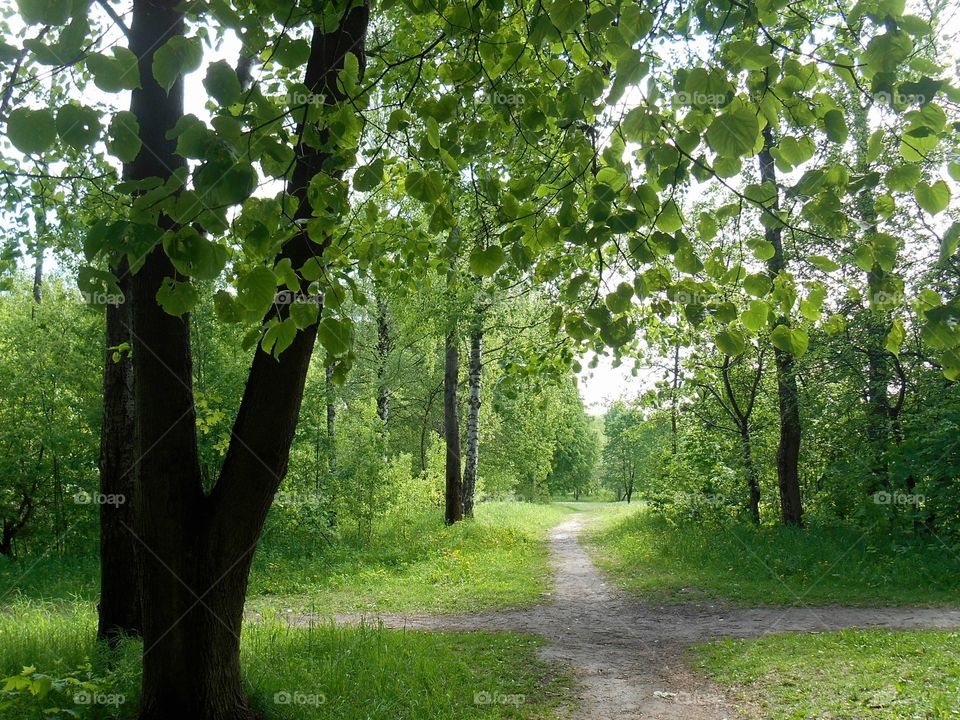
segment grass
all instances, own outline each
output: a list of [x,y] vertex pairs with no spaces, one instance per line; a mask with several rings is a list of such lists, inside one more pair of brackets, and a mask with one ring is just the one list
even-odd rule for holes
[[895,632],[880,630],[849,630],[833,633],[771,635],[757,640],[719,641],[696,648],[700,666],[718,682],[733,689],[733,694],[756,709],[760,717],[784,720],[844,718],[904,720],[927,719],[945,720],[960,718],[960,633],[941,631]]
[[[244,680],[251,704],[264,720],[342,720],[484,718],[553,718],[558,707],[569,702],[569,677],[537,658],[538,639],[515,635],[419,633],[366,626],[344,627],[326,624],[303,629],[269,623],[246,626],[242,641]],[[36,603],[20,603],[0,615],[0,677],[18,676],[27,665],[26,679],[45,690],[43,697],[32,695],[28,687],[17,692],[0,688],[0,716],[8,720],[32,720],[36,718],[77,717],[83,720],[125,719],[134,716],[137,705],[141,646],[132,640],[111,656],[94,642],[95,616],[90,607],[78,605],[66,612]],[[108,702],[79,704],[86,694]],[[52,708],[66,708],[71,714]]]
[[[280,608],[319,613],[370,612],[470,613],[486,609],[534,605],[549,589],[550,571],[545,540],[548,529],[576,510],[576,506],[504,502],[479,504],[475,519],[446,528],[439,509],[408,516],[381,526],[367,544],[352,537],[329,537],[320,530],[283,526],[273,517],[256,553],[248,595],[251,610]],[[96,602],[98,591],[98,570],[95,542],[67,557],[48,556],[13,562],[0,558],[0,608],[18,598],[63,604]]]
[[625,515],[623,510],[602,521],[588,533],[588,542],[600,567],[612,574],[621,587],[657,602],[677,602],[704,599],[722,599],[738,605],[807,605],[840,604],[855,606],[894,605],[946,605],[960,602],[960,587],[955,580],[960,572],[960,554],[935,541],[923,543],[890,535],[867,534],[853,527],[813,527],[801,530],[770,526],[722,526],[711,524],[673,523],[642,507]]
[[550,574],[548,551],[545,543],[547,531],[576,509],[567,506],[504,502],[478,505],[475,520],[446,527],[439,510],[414,516],[405,523],[388,527],[367,545],[347,543],[331,546],[304,543],[295,537],[292,542],[280,542],[281,537],[267,535],[255,561],[249,594],[251,608],[278,607],[324,613],[347,612],[393,612],[470,613],[493,608],[519,607],[535,604],[549,590]]

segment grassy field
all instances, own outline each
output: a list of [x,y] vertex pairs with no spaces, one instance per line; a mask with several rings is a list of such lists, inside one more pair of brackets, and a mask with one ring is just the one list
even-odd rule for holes
[[960,601],[960,550],[952,550],[933,540],[924,543],[877,533],[869,536],[854,528],[810,528],[801,530],[779,527],[729,527],[691,523],[675,524],[640,507],[632,511],[620,510],[595,525],[588,534],[588,543],[598,564],[624,588],[658,602],[680,602],[707,598],[724,599],[739,605],[812,605],[836,603],[856,606],[954,604]]
[[[352,536],[336,537],[316,528],[312,530],[269,523],[255,558],[248,597],[251,609],[285,608],[322,614],[341,612],[404,612],[457,613],[533,604],[548,590],[550,574],[545,538],[548,529],[576,510],[569,505],[548,505],[512,502],[479,504],[475,520],[445,527],[440,509],[400,519],[382,527],[365,543]],[[0,608],[19,598],[64,604],[95,602],[98,590],[98,567],[94,546],[64,557],[45,556],[14,563],[0,557]]]
[[943,720],[960,718],[960,634],[941,631],[893,632],[880,630],[860,631],[849,630],[835,633],[785,634],[744,641],[717,641],[696,649],[699,666],[721,684],[730,688],[733,696],[755,708],[757,716],[779,720],[798,720],[802,718],[848,718],[886,720]]
[[[242,648],[246,688],[252,705],[264,720],[374,719],[446,720],[450,718],[553,718],[555,708],[570,701],[568,677],[536,658],[537,640],[515,635],[417,633],[370,627],[337,627],[330,624],[298,629],[270,623],[245,627]],[[23,602],[0,615],[0,716],[7,720],[72,717],[88,720],[132,717],[138,705],[140,644],[130,641],[111,656],[94,642],[96,616],[88,606],[75,605],[71,612]]]
[[550,570],[545,540],[549,529],[575,510],[567,506],[506,502],[480,504],[474,520],[446,527],[439,511],[416,516],[409,522],[387,528],[368,544],[345,543],[335,546],[302,543],[296,536],[268,535],[257,555],[251,581],[250,608],[279,607],[323,613],[338,612],[400,612],[467,613],[493,608],[516,607],[534,604],[549,590]]

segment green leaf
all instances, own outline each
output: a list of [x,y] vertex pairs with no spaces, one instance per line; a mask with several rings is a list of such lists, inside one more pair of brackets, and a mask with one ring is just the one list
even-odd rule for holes
[[239,101],[242,94],[242,89],[235,70],[224,60],[220,60],[209,65],[203,84],[208,93],[223,106],[229,106]]
[[185,75],[199,68],[203,57],[203,51],[199,39],[175,35],[155,51],[152,68],[153,77],[168,93],[179,76]]
[[699,272],[704,268],[703,264],[690,247],[685,245],[679,248],[674,256],[674,264],[679,271],[685,273],[693,275]]
[[305,329],[316,322],[319,314],[319,305],[315,302],[310,301],[296,300],[290,307],[290,315],[298,329]]
[[582,22],[586,15],[586,5],[580,0],[553,0],[547,10],[550,19],[554,26],[562,33],[566,33],[572,31],[576,26]]
[[120,111],[115,114],[109,126],[106,144],[108,151],[122,162],[132,162],[138,155],[142,145],[139,124],[135,114],[128,111]]
[[176,269],[183,274],[199,280],[211,280],[218,277],[226,262],[226,249],[206,239],[192,226],[181,227],[176,233],[167,233],[164,237],[164,250]]
[[718,333],[715,337],[715,345],[726,355],[733,357],[737,356],[743,353],[746,348],[746,338],[742,333],[734,329],[727,329]]
[[170,315],[179,316],[191,311],[196,305],[199,300],[199,296],[195,287],[189,282],[178,282],[168,277],[162,281],[156,295],[156,299],[159,305]]
[[128,49],[121,46],[115,46],[111,50],[114,57],[109,57],[103,54],[95,53],[88,56],[86,60],[87,69],[94,75],[94,83],[97,87],[105,92],[112,93],[140,88],[141,84],[138,59],[136,55]]
[[237,284],[238,300],[243,306],[257,316],[264,315],[274,303],[276,295],[277,281],[275,274],[268,268],[261,266],[257,266],[248,273],[240,278]]
[[355,189],[361,192],[369,192],[374,190],[380,185],[383,180],[384,174],[384,161],[378,157],[374,162],[357,168],[353,178],[353,185]]
[[673,200],[667,200],[663,205],[656,219],[655,226],[658,229],[666,233],[670,233],[675,232],[681,228],[682,224],[682,219],[679,208]]
[[27,24],[39,24],[56,26],[65,24],[70,17],[71,3],[66,0],[17,0],[19,14]]
[[887,334],[885,340],[885,349],[893,355],[898,355],[906,336],[903,321],[900,319],[895,319],[890,330]]
[[331,356],[345,355],[350,349],[352,334],[352,329],[347,320],[340,320],[330,317],[324,317],[318,325],[317,338]]
[[426,173],[418,171],[413,171],[409,172],[405,180],[405,186],[407,194],[414,198],[423,202],[431,203],[436,201],[441,195],[443,189],[442,178],[438,172],[432,170]]
[[279,358],[280,354],[292,344],[296,337],[298,328],[293,319],[288,317],[282,321],[276,318],[272,318],[261,342],[262,349],[269,354],[272,354],[275,358]]
[[492,276],[502,266],[506,259],[506,255],[503,249],[498,245],[491,245],[484,249],[477,248],[471,253],[469,262],[471,271],[480,276]]
[[56,139],[57,129],[56,121],[51,113],[46,110],[34,110],[27,108],[18,108],[9,113],[7,125],[7,135],[14,147],[26,154],[39,154],[52,146]]
[[770,310],[770,305],[764,301],[760,300],[751,300],[749,309],[744,312],[741,316],[741,321],[745,328],[753,332],[758,332],[767,326],[769,320]]
[[960,247],[960,222],[954,222],[947,230],[944,234],[942,239],[941,246],[940,259],[945,260],[953,256],[957,251],[959,245]]
[[756,112],[741,103],[731,103],[730,108],[713,119],[706,133],[706,139],[711,148],[720,156],[735,158],[751,154],[757,142],[760,130]]
[[782,324],[776,327],[771,333],[770,338],[772,343],[775,347],[796,357],[801,357],[807,350],[809,343],[809,339],[807,333],[801,329],[797,328],[792,328],[786,325]]
[[951,197],[950,189],[946,182],[942,180],[938,180],[933,185],[923,182],[918,183],[914,191],[914,195],[921,208],[931,215],[935,215],[947,208]]
[[838,270],[841,266],[830,258],[824,255],[810,255],[807,259],[813,266],[825,272],[829,273]]
[[754,273],[745,277],[742,282],[743,286],[747,293],[756,297],[762,297],[768,294],[771,288],[771,282],[768,275],[761,273]]
[[100,136],[102,129],[98,113],[93,109],[71,103],[61,107],[56,118],[56,125],[57,131],[64,143],[78,150],[82,150],[95,143]]
[[634,289],[632,285],[626,282],[621,282],[615,291],[607,295],[605,299],[605,304],[612,313],[616,314],[620,314],[630,309],[632,305],[632,300],[634,293]]
[[840,110],[832,109],[827,112],[823,117],[825,133],[828,139],[833,142],[842,144],[846,141],[849,131],[843,114]]
[[904,192],[912,190],[920,180],[921,174],[920,166],[913,164],[904,164],[890,169],[886,174],[885,181],[888,187],[892,191],[902,191]]
[[764,261],[768,260],[774,257],[775,253],[775,248],[773,244],[766,240],[762,239],[752,239],[747,241],[747,244],[751,249],[757,259]]

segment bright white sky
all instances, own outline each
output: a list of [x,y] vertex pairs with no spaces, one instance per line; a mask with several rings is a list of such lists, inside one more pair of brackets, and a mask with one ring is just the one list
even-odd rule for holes
[[579,391],[588,412],[592,415],[603,415],[608,407],[617,399],[631,399],[646,390],[652,388],[655,381],[655,369],[643,366],[635,378],[632,374],[633,360],[628,360],[615,369],[612,364],[612,359],[608,356],[600,358],[598,365],[595,369],[586,368],[578,375]]

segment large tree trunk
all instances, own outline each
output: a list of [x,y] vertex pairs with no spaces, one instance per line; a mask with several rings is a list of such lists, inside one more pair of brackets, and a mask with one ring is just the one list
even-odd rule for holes
[[[193,403],[189,318],[168,316],[155,301],[161,281],[176,274],[162,249],[157,247],[131,281],[137,457],[137,538],[142,548],[143,610],[144,651],[141,720],[254,720],[242,690],[239,655],[242,614],[251,560],[272,500],[285,473],[317,327],[300,331],[278,360],[257,347],[219,479],[208,497],[204,494],[198,462]],[[152,77],[153,52],[169,38],[184,32],[179,0],[135,0],[131,28],[131,48],[139,58],[142,89],[133,91],[131,108],[139,120],[144,148],[127,170],[128,178],[165,177],[182,164],[166,134],[182,115],[183,87],[179,80],[167,94]],[[363,43],[370,9],[365,3],[346,12],[339,27],[328,33],[314,30],[305,81],[309,90],[332,104],[344,99],[335,79],[347,52],[358,54],[363,69]],[[296,160],[287,191],[300,201],[294,218],[301,228],[312,213],[306,187],[329,156],[303,143],[295,148]],[[298,270],[310,258],[321,254],[326,245],[312,242],[303,228],[284,246],[281,254]],[[300,292],[308,292],[310,284],[301,278]]]
[[[782,519],[785,525],[802,526],[802,507],[798,465],[802,432],[799,411],[799,395],[796,377],[795,359],[791,354],[774,347],[777,376],[780,425],[780,435],[777,459],[778,481]],[[774,161],[770,151],[774,145],[772,129],[768,124],[763,130],[764,144],[759,156],[759,168],[762,181],[771,183],[778,188]],[[781,228],[776,227],[765,228],[765,237],[774,247],[774,255],[767,263],[769,275],[774,281],[785,268],[785,258],[783,249]],[[775,326],[790,324],[788,318],[781,316],[776,319]],[[780,207],[776,197],[770,210],[774,212]]]
[[458,404],[459,349],[455,330],[451,332],[445,337],[444,372],[444,433],[446,449],[445,474],[445,520],[447,524],[452,524],[463,519],[463,491],[461,473],[461,454]]
[[478,473],[479,428],[481,400],[482,352],[483,331],[478,318],[478,325],[470,332],[470,349],[468,373],[468,405],[465,465],[463,479],[463,496],[464,516],[473,517],[476,484]]
[[137,544],[133,535],[135,520],[135,456],[134,439],[135,428],[133,367],[129,349],[115,349],[132,342],[130,327],[130,278],[127,263],[123,260],[116,269],[119,286],[124,297],[119,304],[108,304],[106,308],[106,343],[103,378],[103,412],[101,428],[99,467],[101,496],[116,496],[118,503],[100,503],[100,598],[98,606],[98,639],[114,642],[122,635],[141,635],[141,599]]

